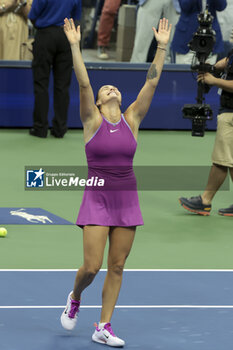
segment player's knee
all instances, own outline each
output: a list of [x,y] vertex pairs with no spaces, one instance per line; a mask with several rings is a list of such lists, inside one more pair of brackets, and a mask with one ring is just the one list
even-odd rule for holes
[[100,266],[98,265],[87,265],[89,266],[84,266],[84,270],[85,272],[86,278],[91,279],[92,279],[96,276],[100,269]]
[[118,263],[114,264],[113,263],[110,267],[109,265],[109,270],[115,274],[121,276],[123,273],[124,267],[124,263]]

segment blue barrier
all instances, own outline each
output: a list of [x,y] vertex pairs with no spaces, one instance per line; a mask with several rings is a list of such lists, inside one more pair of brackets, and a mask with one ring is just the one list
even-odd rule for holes
[[[181,65],[165,65],[161,78],[150,108],[146,117],[141,125],[141,129],[158,129],[187,130],[191,130],[191,120],[183,119],[181,110],[184,104],[196,102],[197,86],[195,78],[190,70],[189,66]],[[0,61],[0,127],[31,127],[32,123],[33,105],[34,101],[32,73],[30,61]],[[149,64],[113,63],[87,63],[88,74],[95,94],[102,85],[108,84],[112,84],[118,87],[121,92],[123,97],[122,106],[122,112],[136,99],[137,95],[145,81]],[[79,93],[77,81],[73,72],[70,90],[70,103],[68,115],[68,128],[82,128],[79,116]],[[213,110],[214,116],[213,120],[207,122],[207,129],[212,130],[216,130],[216,119],[219,103],[219,99],[216,88],[212,88],[206,96],[206,103],[210,104]],[[50,95],[50,108],[48,117],[51,125],[53,115],[53,100],[52,96],[53,88],[53,82],[51,78],[49,87]]]

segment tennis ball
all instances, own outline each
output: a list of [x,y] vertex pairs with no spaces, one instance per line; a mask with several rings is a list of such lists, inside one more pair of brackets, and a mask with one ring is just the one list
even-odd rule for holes
[[0,227],[0,237],[5,237],[7,235],[7,231],[6,228],[2,227]]

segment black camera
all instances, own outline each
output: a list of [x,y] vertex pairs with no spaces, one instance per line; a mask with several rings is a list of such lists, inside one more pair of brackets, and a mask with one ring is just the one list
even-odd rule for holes
[[208,6],[205,11],[199,14],[198,17],[199,26],[190,43],[189,42],[189,47],[192,51],[196,52],[196,56],[199,60],[201,62],[205,61],[208,57],[209,55],[212,51],[216,40],[215,36],[216,34],[214,30],[212,28],[213,17],[208,10]]
[[206,120],[211,120],[212,118],[212,110],[209,104],[186,104],[182,109],[184,117],[192,120],[192,136],[204,136]]
[[[212,28],[213,17],[208,10],[208,6],[207,5],[205,11],[199,14],[198,17],[199,26],[197,30],[189,44],[190,49],[195,52],[194,60],[191,66],[191,70],[199,73],[204,73],[209,72],[213,74],[216,71],[212,65],[206,63],[206,60],[212,51],[216,40],[215,36],[215,32]],[[204,136],[205,131],[206,121],[212,119],[212,111],[210,105],[204,103],[204,93],[208,92],[210,88],[207,84],[199,83],[198,84],[197,104],[185,104],[182,110],[183,114],[183,118],[187,118],[192,120],[192,136]],[[194,63],[195,59],[197,59],[197,63]]]

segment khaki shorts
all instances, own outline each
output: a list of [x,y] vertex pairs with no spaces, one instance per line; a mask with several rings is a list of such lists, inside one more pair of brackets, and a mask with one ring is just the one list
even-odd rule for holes
[[214,147],[212,155],[212,161],[213,163],[228,167],[233,167],[233,113],[223,113],[217,116],[217,129]]

